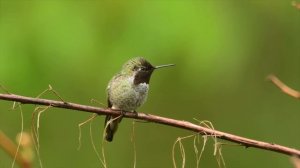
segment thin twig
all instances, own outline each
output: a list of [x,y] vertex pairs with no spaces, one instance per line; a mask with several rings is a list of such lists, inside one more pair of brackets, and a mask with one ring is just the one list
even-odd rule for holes
[[300,2],[292,1],[292,6],[299,10],[300,10]]
[[80,150],[81,146],[81,127],[89,122],[90,122],[98,115],[96,114],[92,114],[92,116],[91,116],[86,120],[78,124],[79,135],[78,138],[78,145],[77,150]]
[[133,144],[134,159],[133,164],[133,168],[136,168],[137,156],[136,148],[135,137],[135,120],[133,120],[132,125],[132,132],[131,141]]
[[300,99],[300,92],[291,88],[285,84],[274,75],[270,75],[266,78],[268,79],[276,86],[284,93],[288,95],[297,99]]
[[21,154],[17,152],[17,145],[9,138],[0,130],[0,148],[1,148],[5,151],[13,158],[16,156],[16,161],[20,166],[22,168],[30,168],[31,166],[31,165],[30,161],[24,158]]
[[0,83],[0,89],[1,89],[8,94],[10,94],[10,93],[6,87],[3,87],[5,86]]
[[291,157],[291,161],[293,164],[295,168],[300,168],[300,158],[295,157]]
[[23,136],[24,126],[24,122],[23,111],[21,106],[19,102],[18,105],[20,110],[21,118],[21,128],[20,137],[17,139],[18,143],[16,151],[11,167],[13,168],[19,153],[21,143]]
[[193,123],[185,121],[153,115],[150,114],[140,113],[139,112],[137,116],[135,113],[113,110],[108,108],[101,108],[90,106],[78,104],[67,102],[36,98],[28,97],[12,94],[0,94],[0,99],[10,101],[14,101],[19,102],[25,104],[35,104],[48,106],[51,105],[52,107],[68,109],[76,110],[80,111],[85,112],[95,113],[99,115],[109,115],[118,116],[123,115],[121,117],[138,119],[170,126],[192,131],[204,135],[213,136],[217,138],[227,140],[235,143],[240,144],[246,147],[253,147],[276,152],[292,156],[296,156],[300,158],[300,152],[299,150],[275,144],[251,139],[231,134],[203,127]]

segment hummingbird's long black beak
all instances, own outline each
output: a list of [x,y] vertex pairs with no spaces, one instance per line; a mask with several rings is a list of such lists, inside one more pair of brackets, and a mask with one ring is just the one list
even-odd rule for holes
[[163,65],[155,66],[154,69],[164,68],[163,67],[175,66],[175,64],[165,64],[167,65]]

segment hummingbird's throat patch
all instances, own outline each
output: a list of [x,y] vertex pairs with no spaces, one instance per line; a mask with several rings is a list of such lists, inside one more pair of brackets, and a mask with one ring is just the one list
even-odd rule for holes
[[144,83],[149,84],[150,78],[153,71],[137,71],[134,77],[134,84],[137,85],[141,83]]

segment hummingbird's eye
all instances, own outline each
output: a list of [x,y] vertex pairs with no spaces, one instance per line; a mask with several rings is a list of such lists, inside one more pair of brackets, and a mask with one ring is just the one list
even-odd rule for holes
[[141,66],[134,66],[133,69],[135,71],[147,71],[149,69],[147,67]]
[[147,68],[143,67],[134,66],[133,70],[138,71],[146,71],[146,69]]

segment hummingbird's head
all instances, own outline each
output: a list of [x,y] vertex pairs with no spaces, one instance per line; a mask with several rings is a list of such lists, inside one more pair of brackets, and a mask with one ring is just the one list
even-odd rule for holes
[[152,73],[154,70],[162,67],[173,66],[174,64],[163,65],[159,66],[154,66],[150,64],[147,60],[141,57],[137,57],[131,59],[123,65],[122,71],[121,73],[134,76],[134,84],[145,83],[147,83],[148,85]]

